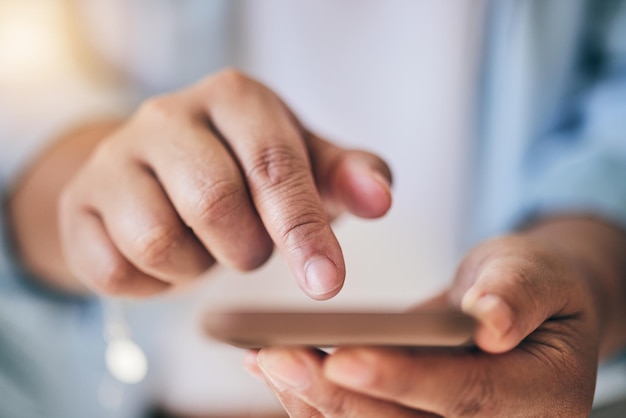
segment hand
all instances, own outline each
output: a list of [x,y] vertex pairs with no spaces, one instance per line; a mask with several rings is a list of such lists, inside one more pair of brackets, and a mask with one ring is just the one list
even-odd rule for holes
[[74,275],[99,292],[121,296],[145,296],[188,281],[199,275],[217,262],[241,270],[255,269],[266,261],[276,245],[302,288],[314,299],[327,299],[340,290],[346,273],[342,253],[328,220],[344,209],[358,216],[372,218],[381,216],[391,207],[390,172],[382,160],[367,152],[344,150],[306,131],[279,98],[264,86],[233,70],[227,70],[184,90],[148,100],[127,122],[104,139],[63,192],[59,211],[62,244],[67,263]]
[[557,247],[546,244],[536,237],[513,236],[498,239],[482,244],[469,254],[461,265],[452,288],[439,298],[437,302],[449,302],[475,317],[480,322],[474,337],[479,350],[403,349],[361,347],[340,349],[328,355],[318,351],[301,348],[270,348],[248,355],[246,368],[258,376],[265,378],[292,417],[453,417],[513,417],[542,416],[586,417],[591,409],[600,337],[598,318],[593,302],[593,293],[578,264]]

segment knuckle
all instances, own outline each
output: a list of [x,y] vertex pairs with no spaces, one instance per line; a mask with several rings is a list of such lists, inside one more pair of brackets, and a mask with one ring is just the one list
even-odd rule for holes
[[261,84],[249,77],[241,71],[234,68],[227,68],[210,77],[207,81],[207,89],[219,97],[234,98],[243,101],[247,100],[259,94],[264,94],[265,90]]
[[243,251],[243,258],[236,260],[234,264],[234,268],[240,271],[245,272],[249,272],[255,270],[263,265],[269,259],[273,252],[273,247],[271,243],[269,243],[254,251]]
[[183,239],[184,232],[180,228],[170,226],[160,225],[150,229],[139,236],[134,243],[134,254],[139,265],[151,267],[157,267],[167,262],[170,258],[172,251]]
[[118,258],[107,264],[107,268],[94,274],[90,281],[102,292],[107,295],[114,296],[124,296],[128,291],[130,287],[130,283],[133,279],[130,265],[125,260]]
[[[292,185],[297,182],[302,182],[306,177],[308,170],[305,164],[293,148],[286,145],[275,145],[262,147],[257,151],[248,171],[247,176],[253,184],[259,185],[262,188],[275,188],[284,185],[288,183]],[[255,142],[263,142],[261,139]]]
[[241,71],[235,68],[227,68],[208,78],[208,83],[216,87],[219,91],[230,95],[245,96],[258,86],[258,83]]
[[310,241],[320,237],[326,233],[328,228],[328,223],[325,215],[314,211],[300,212],[292,216],[287,216],[278,229],[281,241],[286,245],[289,250],[296,250]]
[[229,67],[217,72],[214,78],[222,81],[228,83],[240,84],[249,82],[251,80],[245,73],[238,69],[234,67]]
[[227,216],[233,213],[244,204],[247,199],[243,185],[233,181],[227,180],[212,183],[209,187],[199,188],[195,190],[203,190],[189,203],[189,210],[191,219],[190,224],[200,223],[205,225],[215,224]]
[[160,96],[155,96],[144,101],[140,106],[136,114],[139,120],[148,121],[152,124],[155,123],[159,124],[169,121],[173,121],[180,118],[181,112],[179,103],[170,96],[166,95],[162,95]]

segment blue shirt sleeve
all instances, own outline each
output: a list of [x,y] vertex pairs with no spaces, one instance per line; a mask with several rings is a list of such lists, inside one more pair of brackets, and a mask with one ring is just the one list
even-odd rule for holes
[[626,230],[626,2],[606,2],[612,4],[614,8],[605,8],[603,17],[590,21],[574,70],[570,76],[572,92],[561,104],[563,108],[553,129],[537,139],[528,147],[522,168],[524,194],[521,209],[513,223],[525,218],[553,213],[588,213],[597,215],[617,224]]
[[476,181],[470,241],[475,242],[486,237],[511,231],[533,218],[566,213],[596,215],[626,228],[626,1],[600,2],[577,0],[569,2],[521,2],[504,0],[495,4],[488,33],[484,80],[480,102],[481,116],[475,167]]

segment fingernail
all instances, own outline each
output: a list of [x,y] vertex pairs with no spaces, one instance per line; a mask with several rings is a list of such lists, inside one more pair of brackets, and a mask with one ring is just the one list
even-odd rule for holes
[[513,313],[511,309],[499,296],[491,294],[483,295],[479,297],[471,294],[468,292],[463,299],[462,304],[462,310],[477,318],[481,324],[485,325],[497,338],[501,338],[506,335],[513,325]]
[[258,357],[258,365],[267,377],[277,389],[283,391],[289,389],[300,391],[305,389],[311,385],[311,376],[306,364],[289,353],[269,353],[262,351]]
[[313,295],[318,296],[322,296],[332,292],[341,286],[339,274],[337,267],[328,257],[317,257],[309,260],[305,268],[305,280],[308,291]]
[[372,178],[380,185],[385,189],[388,190],[392,189],[391,188],[391,183],[389,179],[381,173],[377,171],[373,171],[372,174]]

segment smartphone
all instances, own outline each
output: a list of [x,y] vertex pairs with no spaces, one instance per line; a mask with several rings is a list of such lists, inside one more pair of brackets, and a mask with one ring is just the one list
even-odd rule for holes
[[306,346],[322,348],[345,346],[409,346],[432,347],[460,347],[473,345],[472,336],[476,326],[474,319],[459,312],[445,311],[424,311],[397,313],[393,312],[314,312],[292,311],[213,311],[206,314],[203,328],[210,337],[240,348],[255,349],[271,346]]

